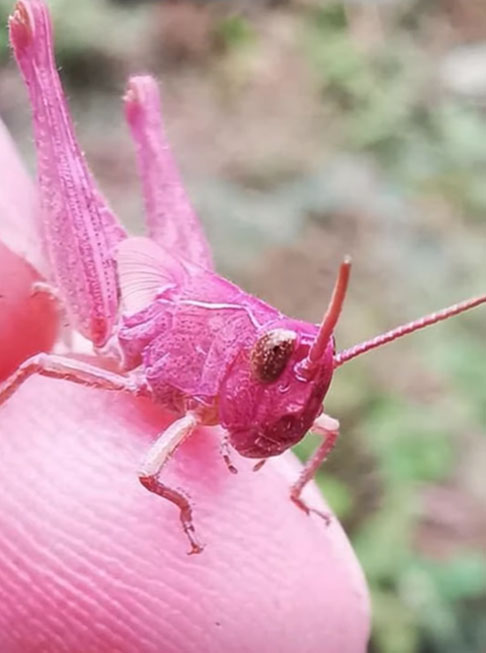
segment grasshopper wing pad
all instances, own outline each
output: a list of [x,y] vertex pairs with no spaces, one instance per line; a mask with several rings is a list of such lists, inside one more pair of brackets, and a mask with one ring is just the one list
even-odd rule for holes
[[149,343],[162,334],[166,338],[173,322],[173,310],[182,287],[186,281],[187,273],[182,264],[152,240],[140,237],[133,237],[125,240],[119,245],[116,258],[122,309],[121,324],[118,333],[119,342],[123,352],[125,369],[132,369],[141,365],[143,352]]
[[184,283],[186,275],[183,265],[166,251],[150,239],[141,237],[132,237],[120,242],[117,253],[117,264],[122,306],[124,313],[131,314],[138,312],[145,308],[159,296],[172,290],[176,293]]

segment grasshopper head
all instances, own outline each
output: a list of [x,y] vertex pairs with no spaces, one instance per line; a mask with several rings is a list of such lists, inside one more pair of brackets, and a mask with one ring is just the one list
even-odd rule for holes
[[334,339],[330,337],[321,357],[309,373],[304,366],[319,329],[313,325],[289,320],[267,326],[255,339],[240,350],[229,369],[223,383],[220,399],[220,416],[222,425],[227,429],[232,446],[241,454],[248,457],[263,458],[279,454],[303,438],[322,409],[322,403],[331,381],[333,368]]
[[262,458],[278,455],[302,439],[322,410],[322,402],[330,384],[335,364],[333,331],[338,319],[347,289],[351,263],[347,257],[341,265],[329,306],[319,327],[290,319],[283,319],[264,326],[251,342],[246,343],[238,353],[228,370],[222,385],[220,400],[220,417],[222,426],[227,429],[231,444],[244,456]]

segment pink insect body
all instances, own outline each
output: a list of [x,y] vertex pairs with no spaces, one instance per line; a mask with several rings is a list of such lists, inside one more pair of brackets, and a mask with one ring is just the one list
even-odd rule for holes
[[323,397],[329,386],[333,369],[333,347],[330,339],[310,378],[304,377],[299,367],[308,355],[319,331],[315,325],[291,319],[217,275],[180,259],[172,260],[172,267],[167,267],[173,256],[143,238],[130,238],[120,246],[118,259],[122,293],[136,301],[137,287],[132,293],[129,281],[125,286],[124,268],[139,271],[130,275],[136,287],[140,277],[147,269],[147,252],[152,252],[153,278],[159,277],[159,283],[154,284],[155,297],[146,296],[147,306],[123,319],[118,336],[127,369],[143,366],[145,377],[157,400],[176,413],[196,412],[207,423],[219,423],[227,430],[230,442],[243,456],[266,457],[279,454],[300,440],[310,427],[321,410]]
[[301,492],[335,444],[340,424],[322,412],[322,403],[336,368],[348,360],[382,344],[486,302],[486,296],[477,297],[405,325],[336,355],[333,332],[339,317],[349,279],[350,263],[347,259],[342,263],[331,301],[320,326],[289,318],[213,272],[210,249],[185,192],[162,131],[157,85],[148,76],[131,78],[125,96],[125,113],[135,144],[144,193],[149,238],[128,237],[96,188],[77,142],[54,62],[50,18],[43,0],[20,0],[10,19],[10,39],[32,103],[42,214],[38,230],[51,267],[52,293],[62,298],[73,326],[98,348],[105,346],[118,352],[119,372],[112,372],[69,358],[42,353],[27,360],[0,389],[0,403],[6,400],[27,377],[34,373],[110,390],[148,396],[174,412],[174,422],[158,437],[139,468],[139,479],[146,488],[178,506],[182,525],[191,545],[190,554],[203,550],[194,528],[191,505],[182,491],[166,486],[160,477],[164,464],[199,424],[220,424],[226,433],[221,452],[230,471],[236,472],[229,455],[229,444],[242,455],[263,460],[278,455],[302,439],[311,428],[324,438],[289,492],[292,499],[303,511],[312,511],[301,498]]

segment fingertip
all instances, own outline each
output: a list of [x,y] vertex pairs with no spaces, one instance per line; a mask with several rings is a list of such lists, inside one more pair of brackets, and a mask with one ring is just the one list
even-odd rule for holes
[[59,321],[58,309],[52,299],[45,293],[32,293],[33,283],[43,280],[30,264],[20,256],[12,251],[0,241],[0,379],[7,377],[20,363],[33,354],[43,351],[49,351],[53,345],[57,334]]

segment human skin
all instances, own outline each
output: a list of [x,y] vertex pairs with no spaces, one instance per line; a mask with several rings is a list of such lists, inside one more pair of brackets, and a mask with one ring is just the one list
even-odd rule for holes
[[44,293],[34,291],[33,284],[45,281],[41,273],[46,271],[39,239],[36,235],[35,223],[37,207],[35,187],[25,170],[5,126],[0,120],[0,323],[0,381],[12,373],[21,362],[34,353],[51,348],[57,335],[59,315],[54,302]]
[[0,380],[4,379],[15,370],[19,363],[39,351],[50,349],[55,340],[58,327],[58,316],[56,306],[52,299],[42,292],[35,292],[33,284],[43,282],[42,278],[30,264],[0,241]]

